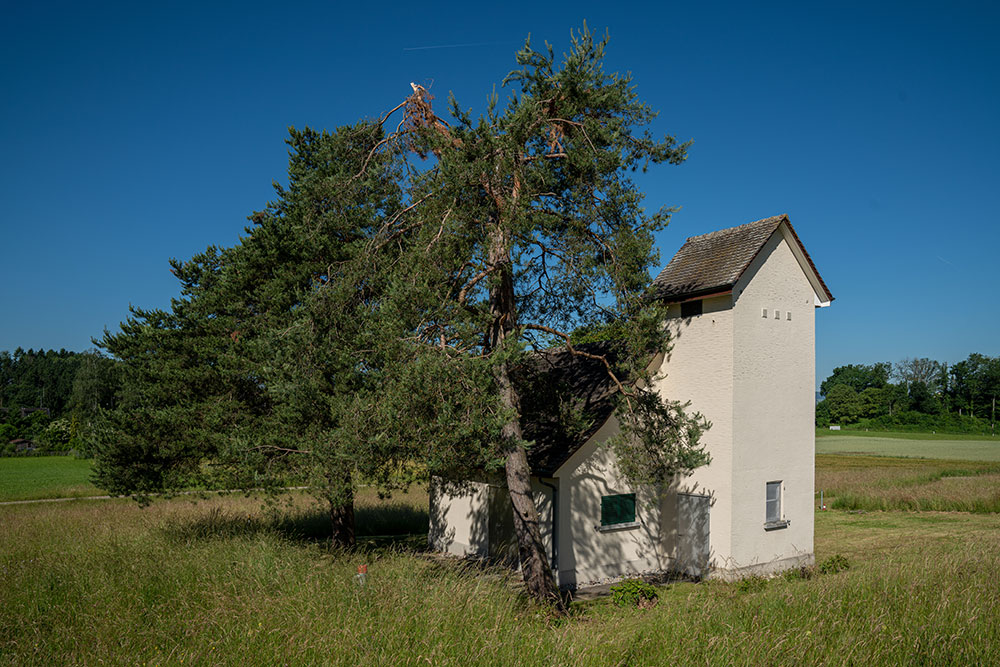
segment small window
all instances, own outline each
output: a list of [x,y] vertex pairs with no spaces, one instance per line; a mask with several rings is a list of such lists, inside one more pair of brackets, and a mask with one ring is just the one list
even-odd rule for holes
[[601,526],[614,526],[622,524],[630,524],[636,522],[636,495],[634,494],[623,494],[604,496],[601,499]]
[[789,321],[793,318],[791,318],[791,313],[789,310],[786,314],[786,320]]
[[766,530],[786,527],[789,522],[782,519],[781,497],[782,497],[782,481],[766,482],[765,518],[765,522],[764,526]]
[[762,311],[762,316],[763,318],[767,318],[768,316],[768,312],[766,308],[763,308]]
[[775,310],[774,314],[774,318],[780,320],[781,314],[782,313],[778,310]]
[[681,316],[685,318],[702,315],[703,311],[703,300],[695,300],[681,303]]

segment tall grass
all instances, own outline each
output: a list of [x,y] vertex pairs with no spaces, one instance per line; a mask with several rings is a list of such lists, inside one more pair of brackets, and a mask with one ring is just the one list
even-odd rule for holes
[[[772,580],[750,589],[722,583],[678,584],[660,591],[660,603],[652,609],[621,609],[604,600],[574,604],[569,617],[557,618],[523,599],[514,573],[411,550],[404,535],[367,541],[355,552],[332,551],[320,529],[322,510],[301,499],[279,514],[262,511],[252,499],[225,497],[195,504],[185,499],[159,502],[144,510],[124,501],[0,508],[0,663],[19,665],[92,664],[467,664],[572,665],[635,664],[995,664],[1000,658],[1000,598],[994,576],[1000,569],[1000,515],[882,513],[859,515],[831,512],[817,514],[817,559],[841,552],[854,564],[849,571],[799,581]],[[384,503],[367,495],[359,499],[359,521],[368,535],[415,530],[426,522],[426,496],[415,494]],[[368,564],[368,584],[362,589],[353,579],[359,564]]]
[[928,460],[868,456],[816,455],[816,492],[823,491],[827,506],[831,508],[855,510],[954,511],[984,513],[1000,513],[1000,463],[987,462]]

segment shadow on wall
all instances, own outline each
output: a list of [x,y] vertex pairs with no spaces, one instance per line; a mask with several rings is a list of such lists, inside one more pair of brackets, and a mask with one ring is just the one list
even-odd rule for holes
[[714,495],[695,485],[682,487],[679,478],[658,488],[641,489],[636,495],[636,525],[626,525],[619,529],[611,527],[601,530],[601,497],[626,492],[609,483],[602,466],[592,457],[572,473],[573,487],[578,490],[570,520],[561,524],[560,582],[563,587],[571,588],[588,586],[623,577],[668,573],[695,579],[706,577],[714,564],[710,538],[710,509],[716,502]]
[[602,497],[630,492],[627,488],[615,486],[613,480],[609,481],[605,463],[598,454],[590,457],[563,479],[562,492],[571,507],[561,513],[560,534],[560,582],[563,587],[572,588],[593,585],[617,578],[669,571],[673,569],[673,555],[670,547],[676,540],[676,525],[664,520],[670,515],[666,508],[675,491],[675,484],[636,491],[636,522],[619,527],[601,525]]
[[[456,528],[448,524],[447,518],[452,510],[452,501],[453,495],[449,495],[448,491],[459,486],[444,482],[434,477],[430,482],[428,490],[429,494],[429,516],[428,545],[431,550],[442,551],[450,551],[456,539]],[[470,485],[460,485],[464,488]]]

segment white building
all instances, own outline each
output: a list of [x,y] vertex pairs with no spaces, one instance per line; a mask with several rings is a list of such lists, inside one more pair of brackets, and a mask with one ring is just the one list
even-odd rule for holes
[[[569,588],[640,573],[663,572],[730,578],[749,573],[766,573],[813,562],[815,357],[814,311],[834,300],[786,216],[778,216],[688,239],[653,283],[657,296],[670,304],[668,323],[674,340],[670,351],[653,362],[661,365],[656,385],[667,399],[688,401],[713,424],[702,438],[713,460],[684,479],[666,480],[662,489],[632,489],[617,474],[612,453],[600,444],[619,429],[608,400],[613,392],[606,374],[592,362],[555,349],[538,356],[546,379],[573,391],[589,420],[570,434],[556,427],[558,407],[525,395],[525,437],[536,444],[529,450],[534,494],[546,543],[560,587]],[[504,487],[480,480],[459,488],[431,487],[431,546],[460,555],[501,556],[514,554],[510,505]]]

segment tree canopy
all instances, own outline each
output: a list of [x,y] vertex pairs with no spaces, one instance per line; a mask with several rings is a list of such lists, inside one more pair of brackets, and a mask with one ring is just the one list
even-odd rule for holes
[[927,358],[906,358],[895,364],[851,365],[839,367],[820,385],[826,398],[817,405],[817,424],[824,425],[830,422],[878,428],[902,427],[945,432],[995,432],[996,399],[1000,392],[1000,359],[972,352],[966,359],[951,365]]
[[[656,115],[638,97],[631,78],[602,70],[607,38],[597,40],[584,26],[561,59],[528,43],[516,55],[517,68],[501,82],[509,95],[489,98],[486,112],[475,118],[452,98],[448,122],[437,115],[430,92],[417,84],[398,106],[377,120],[326,132],[291,130],[288,188],[276,187],[276,199],[252,217],[245,237],[232,249],[210,249],[187,262],[172,262],[183,292],[168,311],[136,310],[118,333],[106,332],[100,345],[122,361],[125,386],[119,404],[106,421],[98,462],[98,480],[113,492],[144,494],[223,474],[238,486],[280,486],[282,480],[302,479],[329,503],[337,542],[349,546],[353,539],[352,493],[360,480],[390,491],[421,475],[462,480],[472,471],[497,472],[509,491],[522,571],[531,595],[562,605],[541,540],[522,428],[521,371],[537,351],[553,346],[603,365],[618,391],[620,435],[612,440],[623,474],[638,484],[656,484],[708,462],[699,439],[705,420],[650,390],[652,357],[668,347],[663,306],[648,291],[650,269],[658,263],[652,236],[667,224],[672,210],[646,211],[630,173],[657,163],[683,163],[688,146],[669,136],[654,138],[647,128]],[[574,332],[609,339],[615,363],[600,349],[575,343]]]

